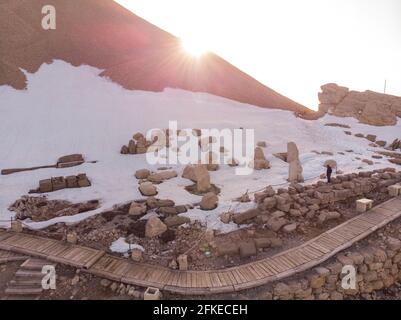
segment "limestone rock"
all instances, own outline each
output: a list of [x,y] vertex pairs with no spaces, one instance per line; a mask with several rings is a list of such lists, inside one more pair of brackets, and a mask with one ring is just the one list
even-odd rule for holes
[[147,179],[150,174],[150,171],[147,169],[140,169],[135,172],[135,177],[138,179]]
[[196,181],[197,191],[201,193],[207,192],[210,190],[211,186],[210,181],[210,177],[209,173],[207,169],[204,165],[196,165],[194,169],[194,174]]
[[214,210],[218,205],[218,198],[214,193],[210,192],[203,196],[200,204],[200,208],[203,210]]
[[150,217],[147,222],[145,228],[145,236],[149,238],[157,237],[158,236],[164,233],[167,229],[167,227],[158,217],[154,216],[152,217]]
[[133,215],[135,216],[142,215],[146,213],[146,206],[145,204],[141,204],[134,202],[132,202],[130,207],[129,210],[129,215]]
[[139,187],[139,191],[140,191],[142,195],[147,196],[153,196],[157,194],[157,190],[156,186],[155,186],[150,182],[143,182],[145,183],[141,183]]

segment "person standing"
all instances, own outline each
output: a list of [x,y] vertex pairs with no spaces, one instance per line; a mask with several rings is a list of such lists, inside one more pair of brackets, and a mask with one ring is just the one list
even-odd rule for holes
[[332,169],[330,165],[327,165],[327,172],[326,170],[327,182],[330,183],[331,183],[331,179]]

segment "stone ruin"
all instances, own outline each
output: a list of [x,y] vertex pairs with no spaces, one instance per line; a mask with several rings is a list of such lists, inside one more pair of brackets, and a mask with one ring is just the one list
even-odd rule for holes
[[378,170],[342,175],[338,175],[332,178],[332,183],[328,184],[322,181],[312,185],[303,186],[294,182],[286,189],[281,189],[275,190],[271,187],[267,187],[264,191],[255,194],[255,202],[258,208],[232,215],[232,221],[237,224],[248,224],[252,222],[259,224],[265,224],[274,231],[278,231],[287,224],[313,219],[318,223],[322,223],[333,218],[338,218],[340,214],[330,212],[331,205],[340,202],[351,200],[351,205],[354,206],[354,199],[360,197],[372,197],[372,193],[377,192],[387,195],[387,187],[395,184],[401,182],[401,172],[396,172],[395,168],[387,168]]
[[28,219],[35,221],[46,221],[58,217],[75,215],[81,213],[97,209],[99,206],[99,201],[95,200],[79,203],[73,203],[63,200],[49,200],[44,196],[35,197],[27,196],[23,196],[12,204],[8,209],[16,213],[16,218],[21,220]]
[[134,134],[132,139],[129,141],[128,145],[126,145],[122,146],[120,153],[123,154],[143,154],[148,152],[148,148],[156,141],[148,141],[143,134],[138,132],[138,133]]
[[88,187],[92,185],[85,173],[65,177],[62,176],[58,177],[53,177],[49,179],[40,180],[38,188],[30,191],[29,193],[46,193],[60,190],[68,188],[77,188]]
[[254,157],[253,168],[256,170],[270,169],[270,163],[265,157],[262,147],[256,147],[254,151]]

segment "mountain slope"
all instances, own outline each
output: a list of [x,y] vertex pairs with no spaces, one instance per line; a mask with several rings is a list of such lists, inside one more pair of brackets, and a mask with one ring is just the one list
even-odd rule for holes
[[[313,114],[310,110],[265,86],[214,54],[208,54],[200,59],[193,58],[183,51],[179,39],[138,17],[111,0],[84,0],[76,1],[54,0],[3,0],[0,5],[0,85],[8,84],[18,89],[26,88],[26,78],[19,68],[35,73],[43,63],[48,63],[55,59],[63,60],[76,66],[84,64],[103,69],[102,76],[108,77],[128,89],[137,89],[149,91],[161,91],[168,87],[200,92],[205,92],[242,102],[264,107],[284,109],[303,114]],[[57,13],[57,30],[43,30],[41,26],[42,15],[41,10],[44,5],[54,5]]]

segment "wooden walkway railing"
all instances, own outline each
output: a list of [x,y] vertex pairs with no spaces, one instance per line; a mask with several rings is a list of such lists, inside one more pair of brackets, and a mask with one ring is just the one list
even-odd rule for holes
[[146,287],[154,287],[174,293],[190,295],[231,292],[252,288],[265,284],[271,281],[282,279],[313,267],[319,264],[397,218],[401,216],[401,198],[397,197],[390,200],[365,213],[359,215],[299,246],[277,254],[277,255],[242,265],[220,270],[198,271],[180,271],[142,263],[135,263],[129,260],[116,257],[94,249],[22,233],[0,232],[0,249],[34,256],[84,269],[90,273],[119,282]]

